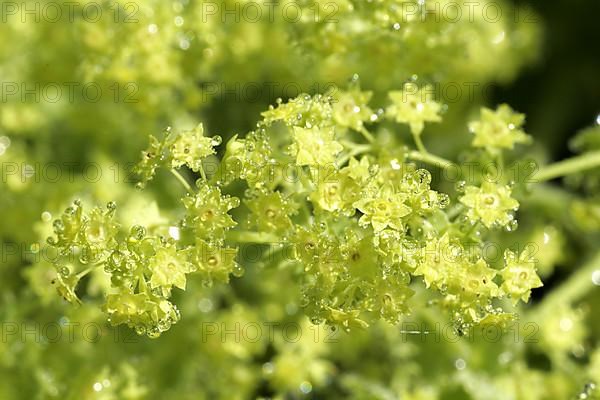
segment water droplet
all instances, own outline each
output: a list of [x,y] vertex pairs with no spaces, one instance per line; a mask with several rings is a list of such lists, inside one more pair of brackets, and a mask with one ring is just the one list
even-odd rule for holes
[[431,182],[432,178],[431,174],[428,170],[422,169],[418,169],[420,170],[415,171],[415,176],[417,180],[418,183],[422,185],[429,185]]
[[138,335],[144,335],[146,332],[146,328],[144,326],[140,325],[139,325],[135,327],[135,330]]
[[151,329],[147,330],[146,334],[149,338],[154,339],[160,337],[161,333],[158,327],[152,327]]
[[180,238],[180,231],[178,227],[176,226],[172,226],[168,228],[168,232],[169,236],[175,240],[179,240]]
[[0,155],[4,154],[5,150],[9,147],[11,143],[10,138],[9,138],[6,136],[0,136]]
[[190,47],[190,42],[188,38],[181,38],[179,41],[179,45],[180,49],[184,50],[188,50]]
[[236,263],[233,268],[232,271],[232,275],[238,278],[242,277],[244,274],[244,268],[240,265]]
[[299,387],[301,392],[304,394],[307,394],[311,392],[313,387],[311,383],[307,381],[305,381],[301,383]]
[[273,373],[275,368],[273,364],[269,362],[267,362],[263,364],[262,369],[263,373],[267,375],[269,375]]
[[594,272],[593,270],[592,276],[591,278],[594,285],[599,286],[600,286],[600,270],[595,270]]
[[146,235],[146,229],[142,226],[138,225],[134,225],[131,229],[131,236],[135,239],[139,240],[143,239]]
[[62,220],[61,220],[58,219],[53,222],[53,227],[55,231],[59,233],[63,232],[65,228],[64,224]]
[[505,228],[507,232],[512,232],[518,229],[518,222],[516,219],[512,219],[506,226],[506,228]]
[[162,332],[168,331],[171,327],[172,324],[170,320],[168,319],[163,319],[158,322],[158,329]]
[[573,320],[569,318],[562,318],[559,323],[560,328],[563,332],[567,332],[571,330],[573,327]]
[[198,303],[198,307],[201,312],[206,313],[207,313],[213,310],[213,302],[208,298],[202,298]]
[[458,358],[455,362],[455,368],[459,370],[462,370],[466,368],[466,363],[464,359],[460,358]]
[[397,22],[393,24],[392,29],[396,31],[400,30],[401,26],[399,22],[398,24]]
[[443,209],[447,207],[450,203],[450,198],[447,194],[443,193],[439,193],[438,196],[438,203],[439,207]]
[[106,206],[109,211],[113,211],[116,210],[117,207],[116,202],[112,201],[109,201]]
[[460,193],[464,193],[466,188],[466,181],[462,180],[456,182],[455,187],[456,192]]
[[222,142],[222,137],[218,135],[216,135],[212,137],[212,145],[215,146],[219,146]]

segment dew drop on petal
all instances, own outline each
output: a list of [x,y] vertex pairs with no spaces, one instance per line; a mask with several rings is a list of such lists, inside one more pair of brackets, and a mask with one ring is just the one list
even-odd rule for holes
[[179,228],[175,226],[171,226],[170,228],[169,226],[168,232],[169,236],[175,240],[179,240],[180,238],[180,232]]
[[188,50],[190,47],[190,41],[186,38],[182,38],[181,40],[180,38],[179,45],[180,49],[184,50]]
[[459,358],[455,361],[455,365],[456,369],[460,370],[464,370],[466,367],[466,363],[464,359],[460,358]]
[[313,387],[311,383],[307,381],[305,381],[301,383],[299,388],[302,393],[307,394],[311,392]]
[[269,362],[267,362],[263,364],[262,369],[263,373],[267,375],[271,374],[274,372],[274,368],[275,369],[273,364]]
[[593,271],[591,279],[592,279],[592,283],[597,286],[600,286],[600,270],[597,270]]
[[560,321],[559,326],[560,324],[560,328],[563,332],[567,332],[571,330],[573,326],[573,321],[569,318],[562,318]]

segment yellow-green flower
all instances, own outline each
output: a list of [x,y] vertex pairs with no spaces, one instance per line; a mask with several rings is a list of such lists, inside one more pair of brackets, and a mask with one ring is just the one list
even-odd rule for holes
[[195,254],[196,262],[198,266],[198,270],[207,284],[211,284],[215,281],[226,283],[229,281],[229,274],[240,276],[243,270],[240,265],[237,264],[236,260],[238,249],[236,248],[218,247],[200,240],[196,244]]
[[537,274],[535,266],[535,261],[528,252],[523,251],[519,257],[511,251],[507,251],[505,255],[505,268],[500,271],[500,274],[504,280],[500,288],[505,294],[510,295],[515,303],[520,299],[524,302],[528,302],[531,293],[531,289],[543,286],[542,282]]
[[301,166],[304,165],[314,166],[319,165],[323,166],[327,165],[331,165],[335,162],[337,154],[343,150],[343,146],[334,139],[334,130],[332,127],[320,128],[316,126],[309,128],[293,127],[294,133],[296,163]]
[[218,239],[223,237],[225,231],[235,226],[237,224],[228,213],[228,211],[239,206],[240,202],[238,198],[222,195],[220,189],[215,186],[204,185],[199,188],[198,193],[184,197],[182,201],[186,210],[185,222],[187,226],[194,228],[197,236],[204,238]]
[[159,247],[154,256],[149,260],[148,267],[152,274],[151,278],[149,282],[151,287],[156,288],[162,288],[164,293],[168,295],[173,285],[183,290],[186,288],[186,274],[195,271],[194,266],[188,261],[184,253],[177,251],[176,246],[172,245],[171,246]]
[[215,153],[213,146],[219,143],[212,138],[204,136],[203,124],[199,124],[195,129],[181,132],[174,141],[170,148],[172,158],[171,165],[174,169],[186,165],[191,169],[195,171],[199,171],[201,167],[204,158]]
[[524,144],[529,143],[531,139],[521,128],[525,120],[525,115],[514,112],[507,104],[501,104],[495,111],[484,107],[481,110],[481,114],[480,119],[469,124],[469,130],[475,135],[472,144],[475,147],[485,148],[490,153],[495,154],[504,149],[513,149],[515,144],[521,143]]
[[283,198],[280,192],[275,191],[270,193],[263,193],[255,197],[250,199],[245,202],[251,213],[249,217],[250,222],[259,229],[259,231],[280,233],[281,234],[292,228],[292,223],[290,216],[296,213],[294,205],[290,200]]
[[372,92],[368,91],[363,92],[356,89],[349,91],[343,91],[335,96],[335,101],[333,105],[333,117],[336,123],[340,126],[358,131],[363,130],[364,122],[369,121],[374,112],[367,105],[372,96]]
[[441,104],[433,100],[433,90],[431,86],[427,85],[420,89],[415,83],[406,83],[401,91],[393,91],[389,92],[389,96],[392,101],[391,105],[387,107],[386,111],[387,115],[393,118],[396,122],[408,124],[413,134],[418,135],[423,131],[425,122],[440,122],[441,118],[440,114],[441,108]]
[[363,199],[356,202],[354,206],[361,211],[364,215],[360,218],[359,223],[363,226],[371,224],[375,232],[379,232],[388,227],[398,230],[403,230],[402,218],[410,214],[411,209],[404,204],[405,198],[404,194],[395,193],[392,187],[386,185],[380,190],[376,196]]
[[495,225],[504,226],[508,225],[513,219],[511,212],[517,210],[519,206],[519,202],[511,197],[511,190],[508,186],[485,181],[481,187],[469,186],[465,188],[465,194],[460,198],[460,202],[469,208],[467,215],[471,221],[481,221],[486,227],[490,228]]

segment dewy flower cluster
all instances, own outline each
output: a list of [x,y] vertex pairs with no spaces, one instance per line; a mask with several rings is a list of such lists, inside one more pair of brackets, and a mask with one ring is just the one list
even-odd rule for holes
[[[464,251],[467,244],[483,247],[498,229],[514,230],[519,205],[508,182],[490,182],[484,177],[448,194],[432,188],[432,174],[412,161],[429,157],[420,138],[428,122],[441,122],[441,105],[428,95],[432,88],[413,89],[411,84],[389,94],[392,104],[379,114],[369,105],[371,93],[361,91],[355,79],[347,90],[316,96],[303,95],[268,109],[254,131],[241,138],[234,136],[219,151],[220,137],[206,137],[202,126],[175,134],[167,130],[160,139],[153,136],[136,169],[144,187],[161,168],[171,172],[188,193],[182,198],[181,219],[172,223],[177,235],[164,234],[168,226],[134,226],[124,232],[114,220],[115,204],[104,210],[95,208],[84,214],[79,203],[72,205],[54,225],[55,237],[49,241],[63,255],[81,253],[80,267],[59,264],[58,289],[68,301],[77,301],[77,280],[95,266],[101,267],[111,280],[103,308],[112,324],[126,324],[153,338],[169,328],[181,317],[171,298],[174,289],[185,290],[189,276],[198,274],[205,285],[228,282],[231,274],[241,278],[245,262],[236,247],[245,242],[291,249],[295,261],[280,259],[281,267],[299,271],[304,310],[314,323],[322,322],[348,330],[367,326],[381,318],[396,324],[421,300],[412,300],[420,280],[452,317],[459,329],[490,319],[511,319],[511,314],[495,307],[494,302],[505,297],[528,302],[531,290],[542,285],[533,262],[524,254],[518,255],[508,250],[504,268],[493,265],[481,255]],[[524,118],[503,105],[495,112],[483,108],[480,120],[469,124],[475,135],[473,151],[483,146],[494,158],[503,150],[525,141],[526,136],[520,129]],[[421,150],[409,151],[407,145],[388,147],[378,141],[381,130],[402,131],[406,125]],[[237,184],[246,188],[242,200],[227,194]],[[210,174],[205,171],[209,158],[214,165],[218,153],[221,165]],[[188,183],[184,168],[198,176],[195,184]],[[291,165],[297,173],[296,180],[284,179]]]
[[[531,109],[533,125],[506,105],[487,105],[486,87],[525,83],[516,74],[537,57],[542,31],[526,2],[427,0],[177,1],[87,2],[72,13],[68,2],[1,2],[0,55],[2,102],[0,109],[0,311],[2,322],[0,398],[5,399],[288,399],[488,399],[543,400],[599,397],[600,352],[594,306],[598,303],[600,208],[600,130],[597,124],[574,138],[570,149],[581,155],[547,166],[560,141],[540,123],[579,107],[547,102]],[[558,89],[588,81],[546,73],[543,87]],[[534,87],[519,87],[522,103],[538,97]],[[302,334],[284,328],[299,326]]]

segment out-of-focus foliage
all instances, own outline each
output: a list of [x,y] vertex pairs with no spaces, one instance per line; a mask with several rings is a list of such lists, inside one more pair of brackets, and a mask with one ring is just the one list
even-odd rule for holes
[[[485,87],[510,81],[537,57],[541,30],[531,11],[502,2],[403,1],[399,0],[258,3],[246,1],[139,1],[124,3],[19,2],[2,4],[0,32],[0,162],[1,328],[0,355],[0,399],[144,399],[347,398],[358,399],[547,399],[594,398],[600,373],[593,295],[586,296],[599,281],[597,243],[600,226],[597,169],[572,170],[565,188],[536,182],[537,167],[531,169],[526,150],[544,160],[544,140],[532,144],[524,117],[506,105],[485,109]],[[597,128],[589,128],[571,142],[592,165],[598,152]],[[531,306],[541,282],[566,269],[570,279]],[[453,86],[462,91],[458,98],[448,95]],[[491,176],[492,162],[502,173]]]

